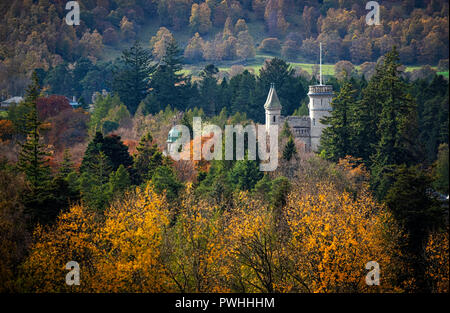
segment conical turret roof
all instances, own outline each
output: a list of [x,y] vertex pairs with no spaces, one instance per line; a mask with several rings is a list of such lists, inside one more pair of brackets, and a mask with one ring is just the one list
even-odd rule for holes
[[267,99],[264,105],[264,108],[267,109],[280,109],[282,108],[273,83],[272,82],[268,95]]

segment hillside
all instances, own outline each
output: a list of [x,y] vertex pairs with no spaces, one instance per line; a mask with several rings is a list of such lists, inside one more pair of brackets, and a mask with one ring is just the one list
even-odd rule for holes
[[140,40],[146,48],[150,48],[156,61],[160,59],[164,49],[160,45],[173,37],[182,49],[187,68],[197,72],[204,64],[212,63],[224,70],[237,63],[257,69],[262,65],[266,56],[279,56],[288,61],[303,64],[307,71],[318,59],[318,42],[323,42],[325,63],[332,64],[342,60],[349,61],[356,65],[375,61],[389,50],[392,45],[398,45],[401,63],[411,66],[424,65],[439,66],[438,71],[445,72],[448,66],[448,0],[398,1],[382,2],[380,9],[381,26],[369,26],[364,22],[368,11],[359,1],[259,0],[208,0],[204,1],[182,0],[78,0],[81,10],[81,22],[79,26],[69,26],[65,24],[65,0],[16,0],[0,4],[0,13],[4,18],[0,27],[0,97],[22,94],[34,67],[47,71],[64,62],[73,63],[82,58],[88,58],[92,61],[112,61],[136,40]]

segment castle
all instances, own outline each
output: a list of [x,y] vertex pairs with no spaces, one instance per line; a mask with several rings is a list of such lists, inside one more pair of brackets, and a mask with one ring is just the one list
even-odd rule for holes
[[[324,85],[322,84],[309,86],[309,116],[291,116],[285,117],[281,116],[282,107],[276,92],[274,84],[272,82],[266,101],[264,105],[266,118],[265,123],[267,133],[272,125],[281,126],[287,122],[294,137],[304,142],[306,151],[317,151],[319,147],[322,131],[327,126],[321,123],[321,119],[330,115],[332,110],[331,106],[331,102],[333,95],[333,90],[331,85]],[[166,155],[174,152],[175,146],[174,144],[181,135],[180,131],[173,127],[168,134]]]
[[333,95],[333,90],[331,85],[324,85],[320,84],[309,86],[309,90],[308,94],[309,98],[309,116],[291,116],[285,117],[281,116],[281,111],[282,107],[276,92],[274,84],[271,84],[267,99],[264,105],[265,111],[266,121],[265,123],[267,132],[271,125],[277,125],[282,127],[286,120],[294,137],[299,139],[304,143],[307,150],[317,151],[319,147],[321,134],[326,125],[321,123],[321,119],[326,116],[329,116],[332,110],[331,106],[331,102]]

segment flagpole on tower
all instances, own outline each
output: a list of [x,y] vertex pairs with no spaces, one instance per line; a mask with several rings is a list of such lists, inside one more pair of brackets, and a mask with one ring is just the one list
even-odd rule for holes
[[322,44],[320,41],[320,85],[322,85]]

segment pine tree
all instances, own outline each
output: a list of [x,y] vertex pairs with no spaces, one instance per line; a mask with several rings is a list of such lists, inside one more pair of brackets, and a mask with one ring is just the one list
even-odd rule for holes
[[229,174],[230,180],[236,190],[242,190],[240,191],[248,190],[252,190],[256,184],[263,176],[262,172],[259,169],[259,165],[257,161],[245,159],[245,160],[236,161],[230,173]]
[[199,88],[200,96],[200,100],[204,109],[208,116],[215,116],[218,112],[219,102],[219,88],[217,84],[217,80],[216,75],[220,70],[212,64],[208,64],[203,70],[200,75],[202,78]]
[[63,153],[63,159],[60,165],[58,175],[59,176],[63,178],[67,178],[69,174],[73,172],[74,170],[74,166],[72,161],[71,158],[70,150],[69,149],[65,149]]
[[36,71],[32,76],[32,84],[28,87],[25,99],[25,105],[29,108],[29,112],[26,116],[26,126],[28,130],[27,139],[22,145],[17,166],[18,169],[24,173],[29,184],[30,191],[24,195],[24,200],[27,213],[30,215],[32,223],[39,222],[47,223],[51,221],[58,213],[51,204],[53,199],[52,192],[50,168],[46,159],[47,154],[44,150],[44,146],[40,142],[40,129],[41,123],[38,118],[37,107],[37,100],[40,94],[40,88]]
[[403,247],[406,257],[405,259],[412,269],[415,282],[414,287],[416,292],[427,292],[427,287],[425,279],[424,254],[426,240],[430,231],[441,226],[444,219],[445,212],[441,205],[435,200],[431,198],[428,191],[431,181],[430,177],[416,166],[407,167],[406,165],[401,165],[396,168],[391,175],[395,177],[395,181],[386,196],[386,203],[395,218],[408,235],[404,246]]
[[153,142],[153,139],[149,131],[141,139],[137,147],[137,153],[134,157],[134,164],[133,166],[137,176],[138,176],[138,183],[142,183],[147,181],[151,179],[153,175],[156,168],[166,163],[164,155],[159,151],[157,144]]
[[371,78],[367,86],[362,92],[362,99],[355,105],[352,113],[356,118],[353,122],[352,127],[354,131],[353,146],[354,156],[362,159],[369,168],[371,164],[371,157],[375,152],[375,147],[379,140],[378,128],[379,118],[381,112],[382,104],[384,100],[384,94],[382,88],[382,84],[384,72],[383,63],[379,62],[376,67],[375,73]]
[[136,112],[139,104],[147,95],[149,86],[149,79],[155,68],[151,63],[152,61],[150,52],[142,48],[142,47],[137,40],[131,48],[122,52],[121,61],[121,67],[114,70],[114,78],[113,89],[119,94],[120,98],[125,104],[132,115]]
[[181,71],[183,61],[181,56],[181,52],[175,40],[171,40],[166,45],[166,52],[156,69],[151,79],[150,85],[153,91],[155,97],[154,101],[166,106],[169,105],[175,108],[184,108],[186,96],[183,93],[185,87],[181,86],[180,83],[186,79],[183,74],[178,73]]
[[235,78],[232,78],[230,84],[234,83],[239,78],[238,84],[234,90],[234,95],[232,99],[231,108],[231,114],[234,114],[240,112],[248,114],[249,118],[256,120],[260,115],[264,113],[259,107],[255,105],[255,99],[256,79],[254,75],[249,72],[250,71],[245,70],[242,74]]
[[[264,103],[267,97],[267,94],[271,83],[275,84],[276,91],[282,105],[282,115],[287,116],[292,115],[297,108],[300,101],[307,97],[307,91],[306,82],[301,78],[295,76],[295,70],[286,62],[278,58],[274,58],[265,63],[264,67],[260,70],[259,74],[256,103]],[[258,117],[257,121],[263,121],[264,115],[262,111],[262,115]]]
[[84,172],[89,171],[90,167],[90,163],[94,162],[95,158],[99,153],[102,149],[102,145],[104,140],[103,136],[101,132],[96,132],[95,136],[94,137],[89,143],[84,154],[82,162],[80,168],[80,172]]
[[294,140],[292,136],[290,136],[284,148],[283,153],[283,159],[287,161],[289,161],[294,157],[296,157],[297,153],[297,151],[295,145]]
[[291,131],[288,123],[286,119],[285,122],[284,122],[282,130],[280,134],[281,138],[290,138],[292,136],[292,132]]
[[383,64],[383,79],[378,87],[382,100],[382,106],[377,127],[379,139],[375,147],[375,153],[372,157],[372,186],[380,200],[384,197],[392,181],[387,174],[398,165],[404,164],[411,165],[419,159],[416,154],[417,122],[417,116],[416,106],[411,96],[406,93],[406,85],[400,78],[398,53],[395,48],[386,54]]
[[180,192],[184,185],[177,179],[174,169],[166,165],[157,167],[152,178],[152,182],[154,186],[155,191],[159,194],[165,193],[167,198],[171,202],[176,201]]
[[123,165],[120,165],[118,169],[114,172],[110,174],[109,182],[111,190],[111,195],[113,196],[123,191],[130,186],[131,183],[129,174],[128,172]]
[[438,191],[445,194],[449,195],[449,147],[447,143],[440,145],[437,159],[434,165],[433,172],[433,179],[434,177],[433,187]]
[[352,129],[352,122],[351,109],[355,102],[355,96],[356,90],[354,90],[352,84],[347,81],[343,85],[338,95],[333,100],[331,104],[333,110],[330,116],[325,118],[320,122],[329,126],[323,130],[321,141],[321,150],[323,150],[326,158],[335,162],[344,157],[353,154]]

